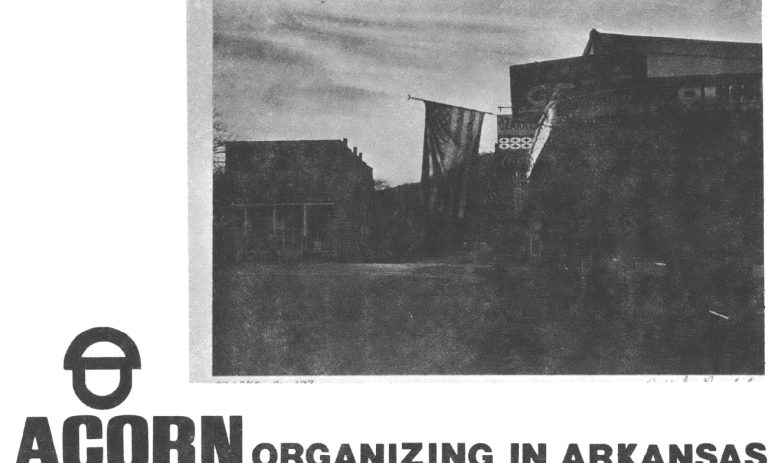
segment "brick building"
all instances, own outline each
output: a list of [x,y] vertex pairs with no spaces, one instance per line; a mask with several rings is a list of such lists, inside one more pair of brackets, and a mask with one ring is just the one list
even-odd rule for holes
[[[742,105],[752,102],[760,104],[762,91],[762,45],[757,43],[741,43],[599,33],[593,29],[582,56],[510,66],[512,112],[513,120],[536,125],[549,102],[605,92],[603,98],[619,97],[624,101],[633,100],[639,89],[642,97],[654,99],[648,103],[664,103],[667,99],[690,106],[737,103]],[[621,95],[614,90],[624,90]]]
[[[593,33],[582,57],[511,67],[513,110],[521,117],[530,111],[542,113],[527,173],[526,199],[522,212],[525,224],[523,250],[536,249],[537,258],[602,279],[613,278],[597,287],[617,292],[621,286],[630,303],[641,296],[641,280],[664,276],[662,288],[674,287],[674,300],[687,300],[715,311],[720,306],[758,307],[763,285],[760,274],[763,263],[763,139],[761,45]],[[645,286],[645,294],[658,294],[651,285]]]
[[[571,232],[571,222],[589,221],[592,217],[580,217],[554,198],[575,196],[580,201],[590,187],[596,196],[614,199],[639,183],[672,196],[667,183],[683,177],[687,183],[679,186],[678,195],[692,180],[712,184],[724,180],[723,165],[746,171],[736,172],[754,180],[747,185],[722,184],[721,189],[739,197],[762,198],[753,188],[760,188],[762,175],[762,53],[760,44],[607,34],[592,30],[582,57],[511,66],[511,88],[514,120],[535,120],[535,128],[546,113],[529,163],[527,197],[534,197],[531,208],[524,213],[532,230],[527,231],[549,252],[569,254],[577,246],[561,244]],[[734,216],[748,222],[756,214],[750,206]],[[617,188],[618,178],[626,172],[632,177],[628,185]],[[680,201],[692,201],[685,197],[672,200],[677,209],[685,207]],[[705,157],[691,165],[687,164],[696,156]],[[627,235],[618,232],[613,238],[623,240]],[[634,191],[645,197],[651,193]],[[760,210],[762,203],[751,202]],[[551,221],[547,214],[558,216]],[[557,182],[564,177],[568,183]]]
[[632,52],[644,56],[646,79],[678,77],[725,75],[762,74],[762,45],[758,43],[742,43],[648,36],[637,36],[603,33],[593,29],[590,33],[590,37],[582,56],[609,55],[616,53]]
[[225,143],[224,186],[214,193],[214,222],[216,227],[217,217],[223,215],[228,224],[223,232],[224,252],[231,255],[229,260],[246,261],[284,261],[310,259],[360,261],[369,258],[373,216],[373,169],[365,163],[355,147],[350,150],[345,140],[259,141],[238,141]]

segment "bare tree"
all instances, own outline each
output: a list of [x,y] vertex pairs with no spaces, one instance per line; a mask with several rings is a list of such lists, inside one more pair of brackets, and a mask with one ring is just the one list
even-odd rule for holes
[[224,169],[225,157],[225,143],[234,139],[234,134],[229,129],[227,125],[223,120],[223,117],[220,111],[214,108],[213,113],[213,163],[215,171],[221,171]]
[[234,226],[233,222],[236,218],[230,212],[229,206],[232,199],[232,195],[225,171],[225,143],[234,139],[234,135],[223,120],[222,115],[218,110],[214,109],[213,114],[213,232],[213,255],[215,268],[230,264],[233,260],[236,252],[228,233]]
[[376,191],[380,191],[388,189],[392,187],[391,183],[387,180],[378,178],[380,179],[374,179],[374,190]]

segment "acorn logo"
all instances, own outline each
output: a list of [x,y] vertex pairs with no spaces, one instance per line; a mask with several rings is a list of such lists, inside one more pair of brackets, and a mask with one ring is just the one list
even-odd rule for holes
[[[132,370],[141,368],[141,361],[139,352],[134,342],[127,334],[110,327],[96,327],[83,332],[72,341],[65,355],[64,362],[64,370],[72,370],[72,383],[75,394],[82,402],[89,407],[100,410],[105,410],[113,408],[121,404],[128,396],[132,388]],[[85,378],[87,370],[120,370],[120,382],[115,390],[106,396],[100,396],[93,393],[87,388]],[[124,357],[83,357],[84,352],[91,346],[99,342],[109,342],[120,348],[124,352]]]

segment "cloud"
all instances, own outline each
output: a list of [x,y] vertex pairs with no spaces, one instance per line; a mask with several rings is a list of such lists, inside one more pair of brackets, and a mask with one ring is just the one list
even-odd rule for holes
[[366,102],[372,103],[387,97],[387,93],[374,91],[354,86],[346,85],[324,79],[301,83],[298,79],[291,79],[291,82],[277,82],[269,86],[262,95],[262,102],[277,108],[287,105],[293,104],[307,105],[309,110],[313,107],[332,110],[334,105],[340,105],[341,110]]
[[312,88],[306,90],[315,94],[323,100],[329,100],[335,103],[346,101],[353,103],[355,102],[372,101],[388,96],[385,92],[379,92],[353,86],[334,83],[321,82]]
[[503,33],[512,33],[522,29],[521,23],[502,23],[499,18],[492,15],[433,15],[397,16],[390,18],[383,18],[370,16],[337,15],[330,12],[314,11],[297,12],[297,16],[308,20],[319,21],[339,27],[370,29],[382,29],[396,33],[398,30],[411,31],[422,31],[427,34],[443,31],[454,31],[474,34],[484,33],[488,34]]
[[273,42],[272,40],[247,36],[234,35],[221,32],[214,32],[214,55],[218,61],[228,58],[250,60],[261,62],[271,62],[291,66],[297,66],[309,68],[317,67],[317,61],[313,56]]
[[[757,0],[704,0],[693,2],[678,0],[592,0],[584,3],[567,0],[466,0],[431,0],[413,3],[402,0],[252,0],[214,0],[214,102],[239,135],[254,139],[348,138],[365,150],[366,159],[376,170],[376,175],[396,182],[417,181],[423,128],[423,106],[405,102],[406,93],[449,103],[493,111],[510,102],[508,66],[515,64],[581,55],[592,27],[603,32],[700,38],[714,40],[761,41],[760,20],[761,3]],[[481,150],[492,150],[496,133],[493,120],[485,120]]]

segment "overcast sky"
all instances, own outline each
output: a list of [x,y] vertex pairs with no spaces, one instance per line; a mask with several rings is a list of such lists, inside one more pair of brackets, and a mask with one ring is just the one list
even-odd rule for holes
[[[349,146],[357,146],[374,170],[374,177],[386,179],[395,184],[418,181],[421,173],[424,109],[422,102],[406,100],[409,95],[497,113],[497,107],[510,105],[509,65],[581,55],[592,27],[602,32],[738,41],[761,42],[761,2],[757,0],[669,0],[651,1],[605,0],[575,1],[431,0],[414,2],[398,0],[214,0],[214,106],[239,140],[349,139]],[[496,118],[485,116],[480,151],[493,151],[496,135]]]

